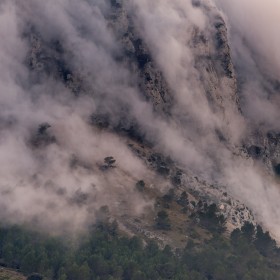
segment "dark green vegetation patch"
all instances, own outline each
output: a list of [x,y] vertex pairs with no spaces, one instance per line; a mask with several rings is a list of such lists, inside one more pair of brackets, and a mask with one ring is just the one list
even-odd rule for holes
[[213,239],[197,244],[190,240],[185,248],[174,253],[168,245],[162,251],[155,242],[150,242],[145,245],[138,237],[129,238],[122,236],[118,231],[116,222],[111,224],[102,224],[94,228],[88,236],[79,242],[67,241],[63,239],[49,237],[17,227],[0,227],[0,255],[2,264],[20,271],[27,275],[38,273],[44,275],[44,279],[67,280],[115,279],[134,280],[156,279],[219,280],[248,280],[252,279],[267,280],[280,279],[280,273],[279,266],[280,254],[274,240],[258,226],[257,228],[248,223],[243,226],[241,230],[234,230],[229,240],[218,234],[213,235]]

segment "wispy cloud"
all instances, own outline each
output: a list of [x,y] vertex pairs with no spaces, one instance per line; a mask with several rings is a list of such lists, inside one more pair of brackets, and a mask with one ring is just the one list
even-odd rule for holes
[[[265,40],[257,31],[256,15],[261,6],[251,4],[254,15],[249,22],[240,20],[243,16],[238,7],[226,2],[222,6],[231,25],[231,46],[236,64],[245,80],[242,85],[242,108],[250,123],[239,113],[236,95],[236,80],[231,68],[226,39],[226,29],[218,30],[223,23],[218,9],[202,4],[179,0],[171,1],[125,1],[123,10],[115,3],[115,8],[120,9],[117,22],[109,1],[78,1],[67,0],[40,2],[32,0],[27,2],[3,1],[0,5],[0,36],[5,39],[0,41],[0,162],[2,167],[0,171],[1,216],[14,222],[35,222],[42,226],[48,226],[56,228],[79,228],[95,220],[95,210],[106,203],[115,211],[121,208],[119,204],[125,199],[127,208],[138,212],[149,203],[132,190],[135,182],[152,174],[139,158],[133,155],[128,147],[125,139],[109,130],[101,130],[92,126],[90,122],[92,115],[105,116],[114,127],[136,125],[140,132],[155,148],[173,159],[186,169],[207,179],[226,184],[236,196],[242,197],[260,215],[262,222],[271,216],[267,226],[278,217],[278,213],[272,215],[278,195],[276,188],[267,188],[263,178],[252,162],[236,155],[250,125],[256,121],[277,127],[276,96],[260,89],[259,85],[272,87],[264,73],[267,66],[276,61],[263,50],[277,51],[268,43],[256,44]],[[136,45],[126,33],[130,31],[130,23],[151,57],[141,57],[146,70],[155,67],[172,97],[172,105],[169,112],[157,110],[141,86],[141,69],[130,61],[127,53],[132,52]],[[105,156],[115,156],[118,167],[104,174],[99,168]],[[259,200],[266,194],[267,199],[265,205],[258,207]],[[260,27],[263,35],[272,27],[268,25]],[[255,88],[257,97],[248,102]],[[256,83],[252,78],[255,74],[260,77]],[[144,88],[152,94],[154,89]],[[257,113],[260,107],[262,114]]]

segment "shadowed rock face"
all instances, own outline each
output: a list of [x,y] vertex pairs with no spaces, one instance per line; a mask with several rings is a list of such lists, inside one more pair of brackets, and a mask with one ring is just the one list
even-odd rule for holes
[[280,164],[276,164],[274,167],[274,170],[277,176],[280,176]]
[[172,94],[164,78],[162,73],[156,64],[145,42],[141,37],[135,26],[131,15],[129,15],[121,3],[118,3],[118,5],[114,5],[109,19],[110,25],[122,47],[123,51],[123,55],[122,59],[139,78],[139,86],[144,98],[153,104],[155,111],[159,112],[163,112],[166,114],[170,113],[170,109],[172,106]]
[[[214,112],[220,112],[223,117],[230,118],[226,115],[229,107],[232,110],[239,110],[236,82],[230,51],[227,38],[227,28],[223,20],[216,10],[205,5],[200,6],[200,1],[192,3],[209,14],[209,23],[210,28],[206,30],[200,30],[194,26],[192,38],[189,43],[194,55],[196,68],[207,97],[209,101],[209,105]],[[174,93],[172,93],[164,76],[153,57],[145,41],[140,35],[133,21],[133,15],[129,15],[121,1],[112,1],[110,13],[107,15],[108,25],[111,29],[120,45],[120,51],[117,59],[127,67],[134,73],[138,83],[139,90],[142,95],[143,99],[151,103],[156,113],[171,116],[174,103]],[[66,87],[72,91],[75,96],[86,94],[99,94],[87,90],[87,81],[74,69],[69,60],[71,56],[71,50],[66,48],[60,40],[54,38],[49,42],[42,39],[34,27],[25,33],[31,47],[27,62],[36,80],[39,81],[45,77],[50,76],[62,81]],[[92,116],[92,122],[101,125],[109,126],[107,121],[99,121],[103,118]],[[107,114],[106,117],[112,124],[112,117]],[[98,115],[104,115],[105,108],[103,108]],[[223,91],[226,87],[228,92]],[[129,113],[125,110],[125,114]]]
[[45,146],[47,146],[56,142],[56,139],[54,135],[50,132],[49,131],[51,127],[52,126],[47,123],[42,123],[44,124],[40,124],[36,132],[32,137],[30,141],[32,146],[36,148],[41,148]]
[[70,61],[66,59],[66,55],[69,55],[69,50],[65,50],[62,43],[58,39],[54,39],[50,41],[44,41],[40,34],[32,27],[26,31],[25,36],[28,41],[30,45],[30,49],[29,54],[26,60],[26,63],[32,72],[32,77],[33,81],[38,83],[47,77],[52,77],[56,79],[60,80],[77,96],[83,92],[81,79],[77,73],[73,73]]
[[261,163],[269,174],[273,176],[275,175],[279,176],[280,150],[280,134],[274,131],[265,132],[265,129],[256,129],[252,134],[252,135],[247,138],[247,141],[244,146],[247,151],[248,155],[253,158],[256,162]]
[[263,152],[261,147],[253,145],[249,147],[248,150],[248,154],[254,158],[258,159],[259,158],[261,157]]

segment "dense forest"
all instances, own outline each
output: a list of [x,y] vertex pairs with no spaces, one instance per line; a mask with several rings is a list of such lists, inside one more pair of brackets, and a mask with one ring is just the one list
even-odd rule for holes
[[28,230],[18,226],[7,227],[2,225],[0,231],[0,249],[1,265],[16,269],[27,275],[38,272],[44,279],[67,280],[115,279],[134,280],[157,279],[214,280],[251,280],[271,280],[280,279],[280,268],[277,264],[280,260],[280,254],[275,242],[268,233],[263,231],[260,226],[255,227],[247,222],[240,230],[236,229],[231,234],[229,239],[220,234],[213,232],[213,236],[210,240],[198,242],[190,240],[184,249],[173,250],[168,246],[162,249],[153,241],[145,242],[137,237],[129,238],[120,233],[116,222],[108,224],[101,224],[92,228],[90,232],[79,241],[58,237],[50,237],[38,232]]

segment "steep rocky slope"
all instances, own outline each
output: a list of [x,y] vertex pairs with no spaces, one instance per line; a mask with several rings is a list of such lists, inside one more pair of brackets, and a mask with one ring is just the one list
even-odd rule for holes
[[[240,226],[246,221],[254,222],[253,214],[244,204],[238,201],[228,194],[223,186],[209,183],[181,165],[168,156],[163,154],[150,139],[143,134],[137,121],[126,111],[122,113],[119,120],[113,120],[114,116],[106,112],[106,104],[100,103],[101,108],[88,117],[89,123],[100,130],[107,130],[119,134],[136,156],[140,158],[146,166],[161,177],[160,181],[166,185],[165,190],[174,189],[176,201],[184,191],[192,198],[187,206],[191,214],[200,211],[201,205],[214,203],[218,205],[219,211],[226,217],[229,229]],[[239,113],[236,79],[227,38],[227,29],[224,21],[216,9],[208,6],[198,7],[209,14],[208,23],[210,27],[202,31],[197,27],[193,26],[190,41],[190,48],[194,55],[194,65],[210,107],[219,117],[230,121],[231,112]],[[177,118],[171,111],[174,104],[174,96],[163,74],[148,47],[134,23],[132,17],[121,3],[112,1],[111,11],[107,15],[108,25],[116,37],[122,48],[118,60],[132,71],[137,78],[139,89],[145,100],[152,104],[155,113],[163,118]],[[27,63],[35,80],[39,81],[50,76],[63,82],[65,86],[77,97],[90,94],[94,97],[95,93],[87,91],[87,82],[79,72],[71,68],[71,62],[67,56],[71,50],[65,49],[61,40],[44,41],[40,33],[31,28],[25,35],[29,42],[30,51],[27,59]],[[159,233],[154,233],[153,220],[147,218],[147,223],[135,224],[125,208],[118,220],[124,223],[126,229],[143,232],[150,237],[159,235]],[[55,141],[55,136],[50,136],[46,127],[33,142],[36,147],[41,148]],[[231,145],[226,131],[217,131],[219,139]],[[152,194],[145,194],[152,200],[163,195],[162,190],[151,190]],[[158,184],[158,179],[154,182],[149,180],[145,191],[153,189],[152,184]],[[125,175],[122,180],[129,180],[129,175]],[[248,155],[253,154],[251,148]],[[152,209],[153,216],[157,213]],[[142,180],[146,181],[146,178],[137,178]],[[184,217],[181,223],[186,223]],[[143,214],[146,218],[150,214]]]
[[[47,229],[49,221],[53,221],[53,211],[61,213],[54,221],[55,226],[65,223],[64,231],[72,222],[76,230],[100,219],[104,213],[119,222],[123,230],[177,246],[185,245],[190,229],[200,223],[199,215],[213,204],[217,205],[217,213],[225,218],[228,231],[241,226],[247,221],[254,223],[264,223],[252,206],[235,185],[242,185],[232,179],[241,176],[238,170],[258,166],[266,176],[280,175],[280,135],[275,132],[264,132],[248,126],[239,101],[238,80],[232,61],[227,25],[219,10],[208,2],[192,1],[191,9],[199,16],[203,15],[203,24],[189,20],[186,10],[178,11],[179,20],[170,19],[174,34],[166,30],[147,25],[153,18],[143,12],[136,2],[111,0],[103,4],[97,3],[90,12],[72,3],[78,10],[75,16],[63,6],[66,16],[58,17],[51,23],[52,13],[42,15],[43,20],[30,17],[30,11],[23,4],[23,10],[29,19],[20,30],[20,39],[25,48],[22,75],[21,71],[13,81],[19,84],[28,102],[24,106],[22,118],[12,111],[1,123],[1,129],[11,129],[14,139],[22,139],[23,155],[28,154],[28,164],[21,177],[14,184],[14,193],[5,187],[2,193],[12,201],[17,201],[21,196],[18,186],[24,186],[32,194],[22,207],[34,202],[37,207],[18,220],[17,213],[26,213],[16,207],[11,209],[4,203],[4,219],[9,220],[10,216],[18,222],[27,222]],[[172,231],[158,231],[155,226],[156,216],[163,209],[170,217]],[[40,224],[40,216],[46,209],[50,212],[44,225]],[[153,7],[146,3],[147,10],[154,13]],[[162,13],[156,9],[154,16],[160,17]],[[172,200],[164,201],[172,191]],[[102,160],[111,157],[112,164]],[[45,21],[49,21],[48,29],[43,25]],[[207,237],[207,232],[201,231],[201,235]],[[34,10],[41,8],[34,4]],[[78,17],[79,11],[84,16]]]

